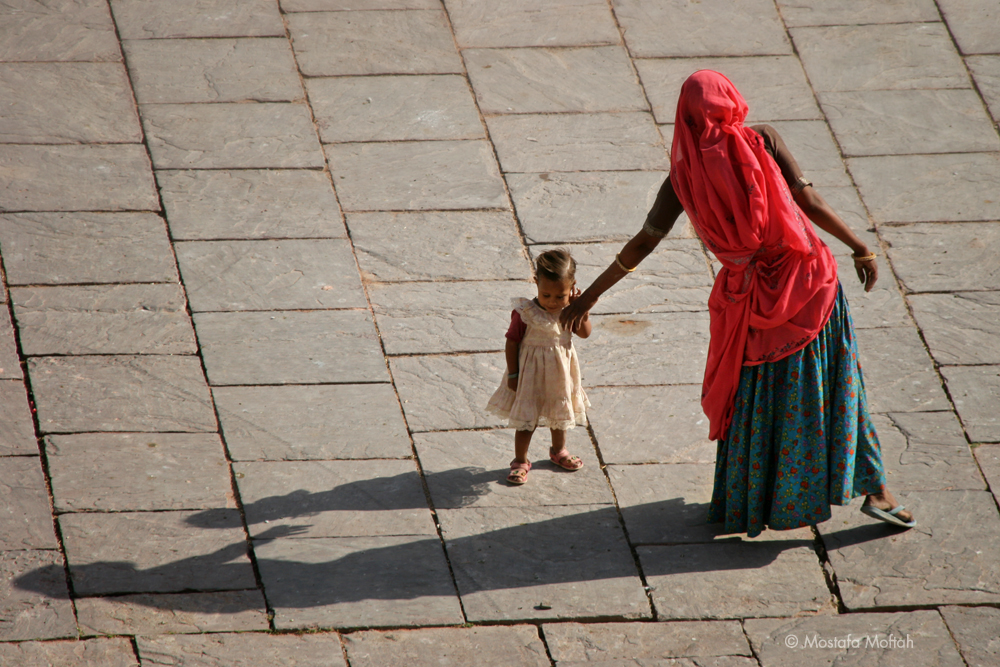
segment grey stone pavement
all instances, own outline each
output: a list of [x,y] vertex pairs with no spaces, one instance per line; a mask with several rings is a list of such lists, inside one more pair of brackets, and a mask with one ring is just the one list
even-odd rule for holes
[[[100,0],[1,0],[0,5],[0,244],[4,301],[0,319],[0,665],[353,665],[652,665],[734,667],[793,665],[1000,665],[1000,513],[1000,5],[991,0]],[[818,527],[741,539],[704,524],[715,456],[697,400],[708,336],[706,302],[714,267],[685,222],[596,309],[594,337],[577,345],[593,407],[590,428],[571,431],[569,444],[587,466],[573,475],[545,463],[546,433],[538,433],[529,484],[513,489],[501,481],[512,453],[512,433],[483,409],[503,371],[503,337],[512,296],[531,296],[529,257],[554,244],[571,244],[586,285],[639,227],[666,170],[676,94],[686,75],[705,66],[728,73],[750,102],[752,120],[774,124],[818,188],[883,257],[879,287],[866,296],[852,279],[846,249],[834,244],[858,329],[863,364],[892,488],[920,519],[919,528],[900,533],[860,515],[858,500]]]

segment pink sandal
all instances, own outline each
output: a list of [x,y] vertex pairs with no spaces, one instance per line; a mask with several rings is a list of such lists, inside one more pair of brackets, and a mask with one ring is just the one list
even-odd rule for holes
[[558,455],[550,453],[550,459],[552,463],[566,470],[575,471],[583,467],[584,463],[579,457],[570,455],[566,449],[562,449]]
[[531,468],[531,462],[519,462],[515,460],[511,462],[510,471],[506,479],[509,484],[514,485],[523,485],[526,481],[527,475]]

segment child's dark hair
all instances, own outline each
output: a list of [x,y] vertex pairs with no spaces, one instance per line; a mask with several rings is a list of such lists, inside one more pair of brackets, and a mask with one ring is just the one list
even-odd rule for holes
[[538,256],[535,263],[535,272],[536,278],[541,277],[554,282],[566,280],[574,283],[575,279],[576,262],[565,248],[557,248],[543,253]]

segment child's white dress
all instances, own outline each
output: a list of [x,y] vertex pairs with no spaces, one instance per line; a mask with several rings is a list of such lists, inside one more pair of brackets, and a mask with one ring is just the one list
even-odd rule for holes
[[586,423],[586,410],[590,403],[582,387],[580,369],[577,354],[572,342],[572,334],[559,323],[558,315],[550,314],[530,299],[516,298],[512,304],[527,327],[519,348],[519,375],[516,393],[508,387],[505,374],[499,387],[488,402],[487,409],[493,413],[509,419],[508,426],[517,430],[533,430],[538,426],[559,430],[567,430]]

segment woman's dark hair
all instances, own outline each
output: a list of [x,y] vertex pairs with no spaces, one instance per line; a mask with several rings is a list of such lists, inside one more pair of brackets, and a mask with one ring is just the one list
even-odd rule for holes
[[535,278],[542,277],[553,282],[566,280],[575,281],[576,262],[565,248],[558,248],[541,253],[535,261]]

